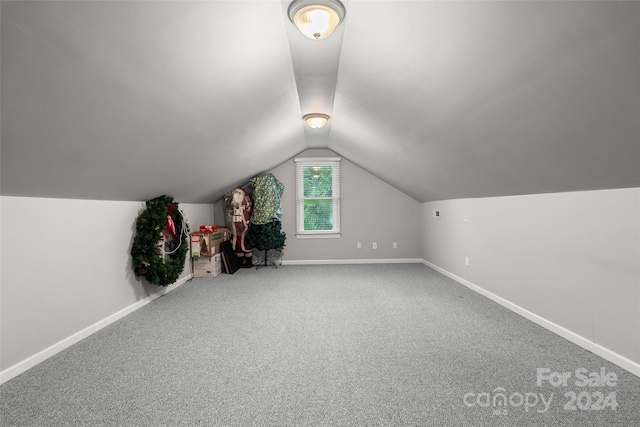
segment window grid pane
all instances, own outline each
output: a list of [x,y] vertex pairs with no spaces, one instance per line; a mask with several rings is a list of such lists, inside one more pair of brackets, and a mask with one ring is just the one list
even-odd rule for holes
[[314,197],[332,197],[333,180],[332,173],[333,168],[325,166],[305,166],[303,169],[303,185],[304,191],[303,198]]
[[318,231],[333,230],[333,199],[304,199],[304,230],[309,231]]

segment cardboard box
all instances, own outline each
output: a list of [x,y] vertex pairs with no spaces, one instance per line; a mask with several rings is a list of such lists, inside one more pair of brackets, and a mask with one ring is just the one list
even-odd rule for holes
[[221,254],[217,254],[212,257],[202,257],[194,259],[193,275],[195,278],[206,277],[212,278],[218,276],[222,271]]
[[215,233],[211,233],[211,246],[214,250],[213,255],[220,253],[220,246],[224,241],[229,240],[229,229],[223,227],[219,227]]
[[211,257],[221,252],[220,246],[223,241],[229,240],[230,236],[229,228],[224,227],[219,227],[216,232],[195,232],[191,233],[191,255],[193,258],[206,257]]
[[191,234],[191,255],[193,258],[206,257],[212,257],[215,253],[215,249],[212,245],[211,234],[213,233],[205,232],[195,232]]
[[191,256],[192,258],[196,258],[200,257],[200,252],[199,237],[200,236],[195,233],[191,233],[190,238],[190,242]]
[[222,273],[222,258],[221,260],[222,255],[219,253],[212,257],[213,262],[213,266],[214,276],[215,277]]

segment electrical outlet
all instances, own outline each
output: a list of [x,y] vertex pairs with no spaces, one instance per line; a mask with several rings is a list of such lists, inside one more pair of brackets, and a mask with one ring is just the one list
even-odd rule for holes
[[469,266],[469,258],[467,255],[465,258],[465,265],[468,266]]
[[396,249],[398,247],[397,242],[393,242],[393,248]]
[[377,242],[373,242],[372,247],[373,249],[377,249]]
[[357,248],[360,249],[361,247],[361,242],[357,242]]

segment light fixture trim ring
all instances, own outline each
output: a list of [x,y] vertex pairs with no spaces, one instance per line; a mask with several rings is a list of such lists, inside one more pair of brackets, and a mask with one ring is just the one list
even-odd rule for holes
[[294,19],[297,12],[306,7],[313,6],[323,6],[334,10],[338,15],[341,23],[343,21],[346,13],[346,9],[340,0],[295,0],[291,2],[288,8],[288,15],[291,22],[295,23]]
[[[303,119],[307,125],[315,129],[321,128],[325,126],[328,122],[330,118],[330,116],[326,114],[322,113],[310,113],[305,115],[304,114]],[[313,127],[312,124],[312,119],[324,119],[324,124],[323,124],[319,127]]]
[[[338,23],[336,26],[342,23],[346,14],[346,10],[341,1],[337,0],[293,0],[288,7],[288,15],[291,22],[297,27],[295,20],[295,18],[298,12],[305,8],[315,6],[319,6],[331,9],[338,15]],[[331,31],[327,36],[332,32]]]

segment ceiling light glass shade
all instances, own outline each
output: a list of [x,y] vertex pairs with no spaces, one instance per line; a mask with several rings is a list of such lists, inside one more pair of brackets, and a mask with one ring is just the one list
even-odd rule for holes
[[319,129],[325,126],[330,117],[330,116],[325,114],[319,113],[311,113],[313,114],[308,114],[303,117],[305,121],[310,127],[315,129]]
[[345,9],[343,4],[338,0],[294,0],[290,5],[288,11],[289,18],[300,31],[304,35],[309,38],[318,40],[328,37],[342,21],[345,15]]

